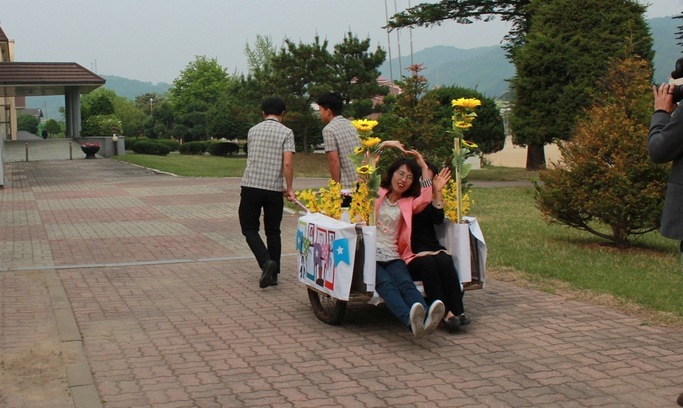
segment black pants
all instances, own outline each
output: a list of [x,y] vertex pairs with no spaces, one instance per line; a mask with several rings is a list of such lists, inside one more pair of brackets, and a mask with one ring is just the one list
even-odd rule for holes
[[426,296],[429,303],[438,299],[442,301],[446,307],[446,309],[456,315],[461,315],[464,311],[463,300],[463,293],[461,289],[459,280],[451,256],[443,252],[441,252],[436,255],[430,255],[415,257],[408,265],[409,270],[414,280],[422,281]]
[[[282,220],[284,205],[282,192],[246,187],[242,187],[240,203],[238,213],[242,233],[245,237],[248,245],[255,257],[261,269],[268,260],[278,261],[278,274],[281,255],[281,234],[280,225]],[[263,241],[259,233],[261,213],[262,209],[267,246]]]

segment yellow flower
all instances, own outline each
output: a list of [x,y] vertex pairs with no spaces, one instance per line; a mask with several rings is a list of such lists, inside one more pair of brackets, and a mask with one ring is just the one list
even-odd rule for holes
[[[443,189],[442,191],[444,203],[444,216],[453,222],[458,222],[457,215],[457,188],[455,180],[451,180]],[[463,216],[467,214],[471,206],[475,202],[470,197],[469,190],[462,195],[461,202],[461,211]]]
[[460,99],[456,99],[452,100],[452,107],[456,107],[468,109],[472,109],[477,107],[481,105],[481,101],[477,99],[473,98],[458,98]]
[[370,137],[372,138],[361,139],[362,144],[366,147],[369,148],[371,148],[381,142],[381,139],[377,137]]
[[479,147],[478,146],[477,144],[473,142],[469,142],[463,139],[461,142],[463,146],[471,149],[475,149]]
[[456,120],[455,125],[457,128],[465,129],[469,128],[473,126],[472,124],[465,121],[457,121]]
[[374,127],[379,123],[376,120],[360,119],[358,120],[353,120],[352,123],[353,125],[358,131],[363,132],[371,132]]
[[357,146],[354,150],[354,154],[356,155],[360,155],[364,154],[365,150],[362,146]]
[[359,167],[357,167],[356,172],[361,175],[369,175],[373,174],[375,169],[372,166],[368,165],[363,165]]

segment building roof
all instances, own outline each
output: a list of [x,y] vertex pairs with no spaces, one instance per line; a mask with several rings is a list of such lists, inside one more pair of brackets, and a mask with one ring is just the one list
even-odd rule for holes
[[0,42],[8,42],[9,40],[9,39],[4,32],[0,26]]
[[105,84],[106,80],[76,63],[70,62],[63,63],[55,62],[0,62],[0,96],[30,96],[53,95],[66,95],[66,88],[78,87],[79,93],[85,94]]

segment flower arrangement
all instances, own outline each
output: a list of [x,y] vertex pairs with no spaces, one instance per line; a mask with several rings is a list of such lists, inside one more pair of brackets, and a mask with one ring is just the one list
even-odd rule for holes
[[362,119],[352,121],[353,126],[357,129],[362,144],[355,149],[351,159],[356,166],[356,172],[358,176],[358,188],[352,195],[352,201],[349,211],[351,219],[366,221],[368,225],[374,225],[374,202],[378,195],[381,179],[381,173],[377,166],[381,143],[381,139],[373,136],[373,128],[379,123],[375,120]]
[[[473,109],[481,105],[481,101],[474,98],[460,98],[452,100],[452,106],[454,109],[454,113],[452,117],[452,132],[454,135],[453,166],[455,171],[455,177],[444,190],[446,214],[451,221],[460,223],[470,206],[471,202],[469,193],[463,194],[463,181],[468,175],[472,165],[465,162],[467,158],[475,156],[478,146],[474,143],[464,140],[464,132],[472,127],[472,123],[477,116]],[[455,212],[451,209],[455,205]]]
[[341,206],[342,202],[341,185],[333,180],[329,180],[328,187],[326,188],[321,188],[316,191],[309,189],[295,192],[296,198],[304,204],[309,211],[322,213],[332,218],[339,219],[341,218]]
[[92,143],[88,142],[89,143],[85,143],[81,144],[82,147],[88,149],[98,149],[101,147],[100,144],[96,143]]
[[[349,209],[349,219],[355,222],[365,222],[369,225],[374,225],[374,202],[380,186],[381,174],[377,169],[381,139],[372,135],[372,130],[379,122],[372,120],[363,119],[352,121],[353,126],[357,129],[361,140],[361,145],[355,148],[354,152],[350,157],[356,167],[356,173],[358,177],[358,188],[351,193],[352,199]],[[328,186],[317,190],[309,189],[296,192],[296,198],[304,204],[310,212],[319,212],[336,219],[341,219],[342,213],[341,205],[342,201],[341,185],[330,179]]]

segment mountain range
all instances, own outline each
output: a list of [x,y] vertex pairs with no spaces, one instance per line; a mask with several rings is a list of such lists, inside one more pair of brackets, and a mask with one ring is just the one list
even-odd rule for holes
[[[431,87],[442,85],[453,85],[476,89],[486,96],[497,98],[507,92],[508,86],[507,80],[514,76],[514,66],[506,59],[504,49],[500,46],[493,46],[464,49],[448,46],[434,46],[416,52],[411,56],[403,56],[400,60],[396,58],[386,62],[379,69],[384,78],[397,80],[400,76],[408,74],[405,70],[411,63],[422,64],[425,69],[420,73],[427,78]],[[654,41],[655,56],[653,60],[655,82],[659,83],[667,80],[675,65],[676,60],[682,57],[683,48],[677,42],[675,33],[680,22],[670,17],[663,17],[648,20]],[[104,87],[115,91],[118,95],[133,99],[137,96],[146,93],[165,93],[172,85],[164,82],[155,83],[146,82],[109,75],[101,75],[106,81]],[[62,118],[57,109],[64,104],[64,96],[34,97],[26,99],[29,108],[47,108],[47,118]]]

